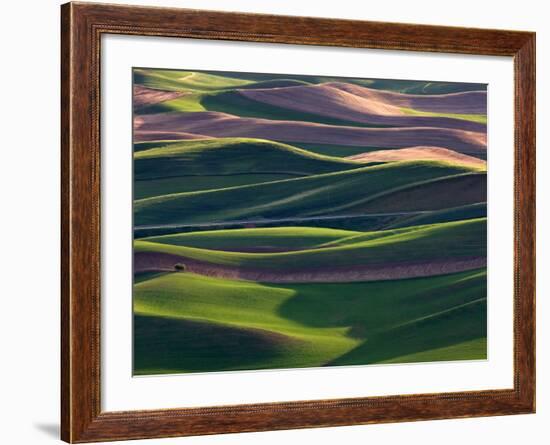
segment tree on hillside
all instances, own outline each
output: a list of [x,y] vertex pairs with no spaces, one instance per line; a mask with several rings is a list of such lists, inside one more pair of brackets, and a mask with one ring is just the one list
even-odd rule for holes
[[185,264],[181,263],[178,263],[174,265],[174,269],[179,272],[185,272],[187,268]]

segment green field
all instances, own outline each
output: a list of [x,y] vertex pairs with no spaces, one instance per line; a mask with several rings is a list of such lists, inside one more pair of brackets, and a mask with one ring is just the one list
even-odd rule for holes
[[385,127],[390,125],[380,125],[360,123],[352,120],[341,119],[329,117],[319,114],[291,110],[260,102],[247,98],[233,90],[229,91],[194,93],[144,108],[140,113],[145,114],[168,112],[186,112],[213,111],[226,113],[242,117],[247,117],[276,120],[289,120],[313,122],[331,125],[339,125],[363,127]]
[[[134,73],[134,82],[153,88],[168,90],[205,91],[229,89],[236,86],[248,88],[261,87],[259,88],[289,86],[289,82],[296,85],[305,84],[319,84],[327,82],[345,82],[370,88],[409,94],[442,94],[486,90],[486,84],[400,80],[349,78],[345,78],[325,76],[311,76],[263,73],[243,73],[216,71],[198,71],[164,70],[141,68],[135,68]],[[194,79],[187,79],[191,73],[195,73]],[[274,82],[271,86],[268,82]]]
[[[189,112],[212,111],[227,113],[237,116],[266,119],[303,121],[334,125],[366,127],[387,127],[396,125],[372,124],[363,123],[348,119],[328,116],[322,113],[299,111],[257,101],[242,95],[236,90],[277,88],[320,84],[326,82],[338,82],[339,78],[321,77],[304,80],[279,78],[275,77],[258,80],[222,76],[217,73],[135,69],[134,74],[135,82],[148,88],[172,91],[185,92],[183,96],[145,107],[138,112],[144,114],[170,112]],[[407,87],[399,88],[395,82],[396,92],[419,94],[438,94],[455,92],[456,85],[425,82],[416,82],[414,85],[406,81]],[[487,124],[486,115],[476,114],[427,112],[406,107],[401,107],[402,112],[407,115],[431,117],[441,117]],[[384,89],[385,83],[381,80],[355,79],[350,83],[376,89]],[[470,91],[466,88],[461,91]]]
[[[343,158],[369,152],[381,150],[381,147],[365,146],[348,146],[333,144],[318,144],[299,142],[291,142],[290,145],[307,150],[311,152],[323,155]],[[384,148],[385,151],[392,148]]]
[[365,166],[357,162],[318,154],[285,144],[265,140],[241,138],[221,138],[212,140],[170,141],[161,141],[153,144],[149,143],[136,144],[136,153],[134,159],[135,200],[176,193],[221,189],[244,185],[251,185],[329,172],[349,170]]
[[150,88],[169,91],[185,91],[194,92],[213,91],[223,89],[239,87],[252,83],[251,81],[229,78],[225,76],[219,76],[215,74],[188,71],[164,70],[134,69],[134,83],[140,85]]
[[[362,232],[324,228],[300,227],[277,227],[273,228],[238,229],[228,230],[212,230],[201,232],[184,233],[145,238],[142,241],[178,246],[184,246],[215,250],[254,249],[276,247],[291,250],[317,247],[328,243],[342,240],[359,235],[363,235]],[[379,232],[374,232],[373,236],[379,236]]]
[[[390,113],[397,109],[409,115],[443,117],[480,123],[467,137],[482,139],[486,114],[465,114],[460,111],[481,109],[486,85],[443,82],[345,78],[280,74],[223,72],[134,68],[133,80],[145,102],[134,110],[135,128],[151,121],[159,124],[150,134],[135,132],[133,150],[133,212],[134,234],[133,339],[134,375],[140,375],[487,359],[487,167],[469,167],[456,152],[433,161],[405,158],[400,161],[366,163],[346,157],[379,150],[366,139],[355,146],[285,142],[289,135],[274,134],[272,140],[236,137],[205,138],[193,123],[182,133],[164,131],[161,118],[179,113],[216,111],[239,117],[295,121],[342,126],[366,126],[339,116],[327,117],[326,109],[302,112],[249,99],[237,90],[291,88],[335,82],[395,93],[429,96],[433,112],[385,103],[398,97],[385,95],[368,112]],[[453,105],[454,97],[439,99],[438,94],[469,92]],[[330,97],[354,101],[353,93]],[[364,101],[358,97],[349,109]],[[395,148],[404,144],[396,138]],[[388,137],[402,137],[392,131]]]
[[[381,165],[362,167],[342,172],[318,174],[295,179],[289,179],[257,184],[202,191],[170,194],[136,200],[134,207],[135,224],[139,225],[150,224],[178,224],[208,221],[240,220],[248,218],[260,218],[307,217],[321,214],[352,213],[356,212],[358,207],[390,194],[423,185],[435,179],[463,176],[484,176],[485,172],[480,172],[474,168],[432,161],[398,162]],[[445,194],[444,188],[433,193],[442,203],[442,209],[447,200],[452,208],[456,196]],[[407,210],[434,210],[415,206],[413,201]]]
[[487,116],[480,114],[469,114],[451,113],[429,112],[423,111],[407,108],[401,108],[402,111],[409,115],[419,116],[436,117],[444,117],[456,119],[460,119],[480,123],[487,124]]
[[211,175],[270,174],[274,173],[301,176],[347,170],[365,166],[359,162],[321,155],[286,144],[266,140],[245,138],[218,138],[210,140],[201,140],[160,142],[153,148],[149,142],[146,149],[140,149],[140,143],[134,158],[134,172],[136,180],[149,180],[161,177],[171,177],[181,175]]
[[[272,270],[324,268],[374,264],[399,263],[401,258],[405,258],[409,261],[422,261],[440,259],[456,259],[483,256],[486,248],[486,219],[473,219],[472,220],[453,222],[424,226],[415,226],[396,230],[357,234],[343,237],[335,241],[307,246],[315,237],[302,235],[314,229],[300,228],[290,228],[291,235],[286,237],[281,246],[291,247],[297,243],[293,238],[303,237],[302,250],[270,253],[239,252],[212,250],[215,245],[215,235],[200,234],[193,239],[191,234],[148,238],[136,240],[134,244],[134,252],[150,252],[171,254],[185,258],[208,262],[214,265],[235,266],[243,269]],[[249,229],[247,233],[252,233],[239,245],[243,248],[252,247],[267,229]],[[275,236],[266,235],[264,242],[269,246],[276,242]],[[227,243],[232,242],[239,246],[238,240],[227,236]],[[202,247],[189,247],[194,244]],[[263,231],[256,235],[257,230]]]
[[135,356],[137,374],[151,374],[242,369],[362,364],[389,362],[411,362],[441,360],[440,354],[445,351],[443,360],[481,358],[485,356],[485,270],[476,270],[464,273],[419,279],[366,283],[278,285],[204,277],[188,273],[169,273],[136,284],[134,305],[136,329]]

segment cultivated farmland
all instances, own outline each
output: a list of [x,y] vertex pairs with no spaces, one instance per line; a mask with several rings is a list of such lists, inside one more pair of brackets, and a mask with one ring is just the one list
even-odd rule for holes
[[134,75],[134,374],[139,375],[485,359],[487,355],[486,301],[487,180],[486,85],[476,84],[250,73],[163,70],[135,68]]

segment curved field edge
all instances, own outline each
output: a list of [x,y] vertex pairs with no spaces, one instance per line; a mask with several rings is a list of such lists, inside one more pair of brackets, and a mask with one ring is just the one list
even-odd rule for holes
[[487,206],[486,202],[482,202],[472,204],[444,209],[411,216],[403,218],[395,222],[389,224],[383,229],[390,229],[407,227],[421,225],[431,224],[461,220],[483,218],[487,218]]
[[[444,162],[428,161],[418,162],[405,161],[353,169],[341,172],[319,174],[295,179],[289,179],[265,183],[197,192],[177,193],[138,200],[134,204],[135,225],[215,222],[235,220],[256,217],[271,218],[312,216],[346,210],[402,188],[414,186],[425,181],[458,175],[485,175],[484,171],[473,167],[459,166]],[[361,194],[357,195],[357,190],[362,190]]]
[[246,229],[214,230],[199,232],[182,233],[152,237],[142,238],[142,241],[179,246],[184,246],[215,250],[221,250],[258,249],[277,248],[285,250],[312,248],[337,240],[345,239],[351,236],[360,235],[361,232],[346,230],[324,228],[302,227],[274,227],[272,228],[254,228]]
[[147,69],[142,68],[133,68],[133,78],[134,84],[142,85],[148,88],[171,91],[211,91],[228,88],[243,86],[253,83],[252,81],[241,79],[236,79],[205,72],[177,70]]
[[[231,97],[230,103],[238,102],[243,97],[262,106],[269,106],[279,108],[293,114],[297,112],[311,114],[328,118],[336,118],[371,126],[398,126],[456,128],[474,131],[485,131],[485,125],[476,117],[468,119],[469,115],[456,113],[429,113],[421,112],[417,114],[408,112],[381,97],[364,97],[327,84],[296,86],[276,88],[260,88],[235,91],[241,97]],[[437,102],[439,96],[432,96],[432,101]],[[224,111],[229,113],[238,114],[229,110]],[[252,104],[246,108],[254,108]],[[294,120],[305,120],[298,118]]]
[[[245,95],[256,90],[265,90],[277,93],[280,89],[295,88],[297,96],[302,88],[327,88],[348,94],[357,100],[362,99],[361,95],[356,95],[343,89],[333,87],[341,83],[309,83],[299,80],[283,79],[276,81],[254,82],[199,72],[181,72],[159,71],[146,76],[137,69],[135,76],[137,81],[136,85],[167,92],[177,92],[186,96],[165,101],[160,104],[152,104],[139,112],[152,113],[170,111],[184,112],[201,111],[215,111],[224,112],[244,117],[249,117],[306,121],[340,125],[379,125],[376,121],[370,124],[352,119],[339,118],[339,114],[328,115],[315,109],[309,110],[300,110],[256,100]],[[479,114],[422,111],[421,109],[402,107],[398,111],[405,115],[423,117],[447,118],[449,122],[456,120],[461,120],[486,124],[486,116]],[[387,105],[383,98],[375,96],[374,101]],[[430,99],[437,100],[438,96],[434,95]],[[390,122],[388,126],[396,125]]]
[[300,176],[318,173],[324,173],[364,167],[365,163],[318,154],[286,144],[267,140],[248,138],[217,138],[206,140],[170,141],[147,144],[147,148],[142,149],[140,144],[135,144],[137,150],[134,157],[135,180],[157,179],[165,177],[203,175],[231,175],[259,173],[270,174],[286,174]]
[[165,139],[190,139],[190,134],[212,137],[238,137],[257,138],[289,142],[298,142],[328,144],[336,144],[348,146],[376,146],[382,148],[403,148],[415,146],[434,146],[446,148],[478,157],[486,156],[487,140],[485,131],[469,131],[451,128],[415,126],[376,128],[326,124],[296,120],[278,120],[258,118],[242,117],[222,112],[206,111],[201,112],[166,112],[136,116],[134,120],[134,141],[151,141]]
[[[395,159],[381,167],[347,164],[343,158],[321,157],[298,149],[341,157],[388,149],[405,151],[412,141],[427,141],[484,159],[486,154],[484,104],[485,86],[368,79],[342,79],[261,74],[134,69],[134,86],[145,84],[143,103],[135,109],[135,139],[157,142],[134,144],[136,171],[143,181],[134,189],[136,233],[149,238],[135,240],[134,359],[135,375],[212,371],[480,359],[486,359],[486,220],[485,169],[456,171],[456,160],[437,166],[421,163],[398,170],[386,170]],[[282,107],[243,98],[258,95],[257,88],[311,90],[326,82],[339,82],[345,91],[394,101],[401,122],[454,123],[466,129],[479,129],[480,133],[433,129],[365,128],[390,121],[376,118],[358,125],[341,118],[365,121],[362,115],[308,106],[300,111],[293,102]],[[370,272],[385,268],[393,272],[367,282],[364,275],[351,276],[359,269]],[[407,97],[386,91],[392,89],[412,94],[459,93],[448,97]],[[221,136],[261,136],[265,141],[237,137],[224,139],[228,145],[219,150]],[[280,137],[295,146],[270,142]],[[214,275],[222,271],[237,271],[232,275]],[[290,281],[277,279],[295,273]],[[239,230],[212,230],[243,226]],[[351,230],[330,230],[327,226]],[[288,118],[299,122],[280,122]]]
[[159,243],[140,239],[134,242],[134,253],[148,252],[173,255],[216,265],[258,270],[273,270],[320,269],[387,264],[398,264],[403,261],[410,262],[476,258],[486,256],[486,218],[436,224],[399,230],[387,236],[360,235],[346,243],[315,249],[307,249],[289,252],[261,253],[233,252]]
[[487,114],[473,114],[455,113],[435,112],[423,111],[411,108],[402,107],[401,109],[405,114],[412,115],[420,116],[443,117],[452,118],[456,119],[460,119],[483,124],[487,124]]
[[134,199],[150,198],[168,194],[219,189],[264,183],[307,176],[316,174],[349,170],[367,165],[366,163],[320,155],[289,145],[266,140],[243,138],[217,138],[208,140],[162,141],[155,143],[138,143],[134,145]]
[[[157,73],[163,73],[164,78],[173,81],[192,73],[199,73],[245,84],[244,88],[260,86],[264,86],[267,82],[291,82],[302,85],[332,82],[345,82],[378,90],[386,90],[404,94],[429,95],[446,94],[473,91],[486,91],[488,85],[477,83],[468,83],[433,81],[424,81],[389,79],[338,77],[311,75],[306,75],[267,73],[235,72],[230,71],[166,70],[142,67],[136,67],[133,72],[139,76],[134,76],[134,84],[145,84],[148,77],[153,77]],[[188,86],[179,84],[177,88],[185,88]],[[211,83],[208,87],[221,87]]]
[[[482,269],[437,277],[367,283],[269,285],[262,283],[236,281],[199,276],[188,273],[173,273],[154,277],[135,285],[134,311],[136,319],[135,358],[136,374],[140,374],[301,367],[419,361],[484,359],[486,355],[484,344],[486,333],[484,326],[485,309],[486,271]],[[395,307],[407,308],[396,312]]]

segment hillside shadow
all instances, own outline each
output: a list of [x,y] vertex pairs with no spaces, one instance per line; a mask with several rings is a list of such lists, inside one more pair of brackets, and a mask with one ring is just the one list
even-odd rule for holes
[[286,346],[292,341],[281,335],[254,329],[243,329],[219,325],[212,323],[143,315],[134,315],[134,370],[137,375],[188,372],[220,371],[269,367],[269,362],[285,353]]
[[482,274],[464,279],[463,273],[436,277],[399,280],[350,283],[327,283],[300,285],[292,285],[295,295],[280,306],[278,312],[280,316],[310,327],[350,327],[349,335],[356,338],[364,338],[386,330],[394,326],[434,314],[478,299],[486,295],[486,276]]
[[435,351],[470,341],[486,338],[486,300],[480,300],[446,312],[377,334],[352,350],[329,363],[329,365],[349,365],[378,363],[414,354],[426,353],[421,360],[413,359],[409,361],[430,361],[480,359],[486,358],[486,352],[481,351],[477,348],[465,348],[458,351]]
[[447,351],[434,351],[473,340],[486,338],[486,274],[458,274],[420,279],[338,284],[302,285],[291,286],[297,293],[279,308],[279,315],[310,327],[323,328],[348,328],[346,336],[364,340],[359,346],[332,361],[326,365],[353,365],[378,363],[425,352],[421,361],[454,360],[483,358],[483,351],[463,347]]

